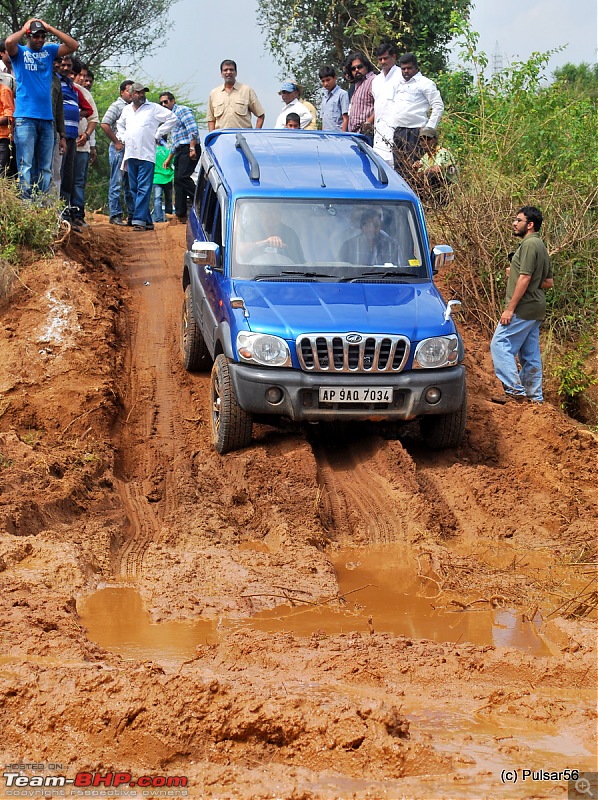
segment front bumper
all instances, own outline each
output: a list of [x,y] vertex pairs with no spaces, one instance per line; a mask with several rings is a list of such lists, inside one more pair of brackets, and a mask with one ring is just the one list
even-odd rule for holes
[[[279,368],[267,369],[231,362],[230,371],[238,403],[246,412],[257,415],[283,416],[295,422],[309,421],[360,420],[410,420],[425,415],[445,414],[459,410],[465,398],[465,369],[463,365],[438,370],[410,370],[396,374],[382,373],[374,375],[364,374],[349,374],[307,373],[294,369]],[[393,390],[392,402],[386,403],[319,403],[319,390],[320,386],[349,388],[354,387],[366,387],[371,388],[390,386]],[[282,392],[282,399],[275,403],[268,402],[266,391],[275,386]],[[440,392],[440,400],[433,404],[426,401],[425,394],[429,388],[437,388]]]

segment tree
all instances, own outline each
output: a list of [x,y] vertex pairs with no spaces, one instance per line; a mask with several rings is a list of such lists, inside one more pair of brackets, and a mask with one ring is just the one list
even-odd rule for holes
[[570,63],[565,64],[554,71],[554,77],[556,82],[560,85],[578,96],[586,96],[593,100],[598,100],[598,64],[590,65],[584,62],[577,65]]
[[170,28],[167,15],[170,8],[176,0],[144,0],[142,8],[136,0],[36,0],[0,0],[0,24],[6,32],[19,30],[28,19],[36,17],[46,21],[79,41],[81,57],[95,69],[116,55],[121,63],[123,58],[129,56],[139,59],[155,49],[164,39],[165,32]]
[[265,34],[270,51],[286,73],[294,75],[295,79],[306,88],[308,96],[316,87],[318,67],[326,63],[340,66],[350,50],[359,49],[371,56],[376,46],[383,40],[393,41],[402,52],[415,52],[424,71],[435,73],[446,67],[449,44],[453,36],[453,18],[455,14],[462,18],[467,16],[472,0],[258,0],[258,23]]

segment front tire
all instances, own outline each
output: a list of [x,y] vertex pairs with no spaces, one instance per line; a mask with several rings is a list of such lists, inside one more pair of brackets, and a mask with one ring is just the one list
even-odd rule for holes
[[465,398],[460,408],[453,412],[441,415],[427,415],[420,418],[420,432],[425,442],[431,449],[438,450],[458,447],[462,442],[464,437],[467,418],[467,402]]
[[187,371],[205,371],[209,369],[212,362],[211,358],[193,312],[193,306],[191,285],[189,284],[185,289],[182,308],[181,327],[181,345],[183,364]]
[[221,353],[216,358],[212,369],[210,393],[211,399],[211,416],[212,440],[214,447],[218,453],[222,454],[245,447],[250,443],[252,432],[252,416],[243,410],[238,403],[231,378],[228,359]]

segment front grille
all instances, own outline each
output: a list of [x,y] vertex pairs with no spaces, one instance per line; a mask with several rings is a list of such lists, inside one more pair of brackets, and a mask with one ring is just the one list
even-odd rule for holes
[[401,372],[409,355],[410,341],[404,336],[366,335],[352,332],[348,334],[314,334],[299,336],[296,341],[297,354],[302,370],[310,372],[367,373]]

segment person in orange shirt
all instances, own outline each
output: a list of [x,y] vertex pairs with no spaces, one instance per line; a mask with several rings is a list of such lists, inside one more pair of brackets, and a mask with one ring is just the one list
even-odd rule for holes
[[14,154],[13,131],[14,103],[14,96],[12,90],[6,85],[0,82],[0,176],[4,177],[8,177],[16,174],[16,168]]

